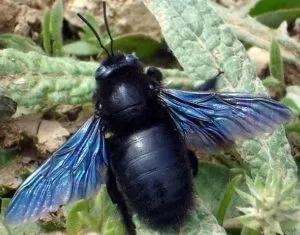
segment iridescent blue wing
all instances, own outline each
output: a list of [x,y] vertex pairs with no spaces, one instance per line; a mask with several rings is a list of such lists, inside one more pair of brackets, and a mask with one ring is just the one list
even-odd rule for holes
[[202,150],[208,152],[212,152],[217,151],[222,148],[231,146],[238,139],[249,138],[261,133],[270,132],[279,125],[290,119],[291,113],[289,109],[283,105],[267,97],[263,97],[248,93],[224,93],[202,92],[192,92],[170,89],[162,89],[159,95],[161,102],[167,109],[170,115],[174,121],[185,140],[187,147],[192,150]]
[[28,177],[16,192],[9,205],[5,215],[5,219],[8,223],[13,224],[25,223],[37,219],[47,212],[56,210],[59,206],[75,200],[87,197],[99,190],[101,179],[100,169],[107,163],[102,123],[100,118],[93,116],[63,145],[39,168],[33,174]]

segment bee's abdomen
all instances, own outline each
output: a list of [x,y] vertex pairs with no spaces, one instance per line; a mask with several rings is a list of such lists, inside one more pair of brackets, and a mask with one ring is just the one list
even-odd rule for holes
[[112,157],[113,167],[118,184],[118,186],[130,208],[135,212],[146,222],[154,227],[164,227],[180,225],[183,221],[188,209],[192,204],[192,177],[190,165],[186,156],[183,144],[177,131],[170,125],[166,123],[161,124],[146,128],[124,138],[115,151]]

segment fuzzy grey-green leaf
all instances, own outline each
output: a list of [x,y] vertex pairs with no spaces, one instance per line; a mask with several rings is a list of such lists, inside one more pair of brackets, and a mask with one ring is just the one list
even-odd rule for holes
[[[15,100],[19,106],[23,106],[28,108],[33,111],[40,111],[41,107],[48,108],[54,105],[61,104],[82,104],[87,102],[91,102],[91,98],[95,87],[94,73],[99,65],[97,62],[84,62],[69,58],[54,58],[42,55],[35,52],[23,53],[13,49],[0,50],[0,71],[1,83],[0,92]],[[190,88],[194,87],[194,82],[187,79],[185,73],[175,70],[165,69],[167,70],[161,70],[165,78],[163,82],[169,87],[186,87]]]
[[43,54],[43,52],[42,50],[31,38],[23,36],[16,34],[1,34],[0,37],[0,45],[4,47],[5,48],[13,48],[24,52],[35,51],[39,53]]
[[[215,75],[217,70],[221,70],[225,73],[219,87],[225,87],[226,90],[255,90],[255,84],[246,82],[250,78],[255,79],[255,72],[243,46],[235,37],[228,27],[207,3],[205,0],[173,1],[169,0],[161,1],[153,1],[145,0],[146,5],[155,16],[159,22],[165,39],[175,55],[191,79],[199,81],[208,79]],[[247,88],[243,83],[247,83]]]

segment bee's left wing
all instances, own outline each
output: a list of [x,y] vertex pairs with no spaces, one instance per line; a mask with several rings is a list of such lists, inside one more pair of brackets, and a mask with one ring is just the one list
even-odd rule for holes
[[221,148],[228,147],[233,144],[238,139],[252,137],[261,133],[270,132],[279,125],[289,120],[291,116],[290,110],[282,104],[267,97],[258,96],[248,93],[225,93],[203,92],[193,92],[171,89],[167,89],[163,88],[159,94],[159,98],[162,103],[167,109],[184,139],[188,148],[192,150],[202,150],[208,152],[212,152],[217,151]]
[[9,205],[5,215],[5,220],[11,224],[18,224],[32,221],[37,219],[47,212],[56,210],[59,206],[78,199],[88,197],[99,189],[101,182],[100,168],[107,162],[102,123],[100,118],[92,116],[74,135],[51,156],[46,162],[24,181],[13,197]]

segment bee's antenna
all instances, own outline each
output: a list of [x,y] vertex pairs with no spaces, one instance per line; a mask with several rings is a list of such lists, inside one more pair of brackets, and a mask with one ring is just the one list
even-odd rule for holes
[[111,56],[108,51],[104,46],[101,41],[100,37],[96,31],[88,21],[79,13],[77,13],[78,17],[88,26],[96,37],[102,49],[107,53],[108,57],[110,57]]
[[111,53],[114,57],[113,46],[113,41],[110,31],[108,24],[106,12],[106,1],[104,0],[102,0],[103,7],[103,11],[105,26],[110,39],[111,49]]

